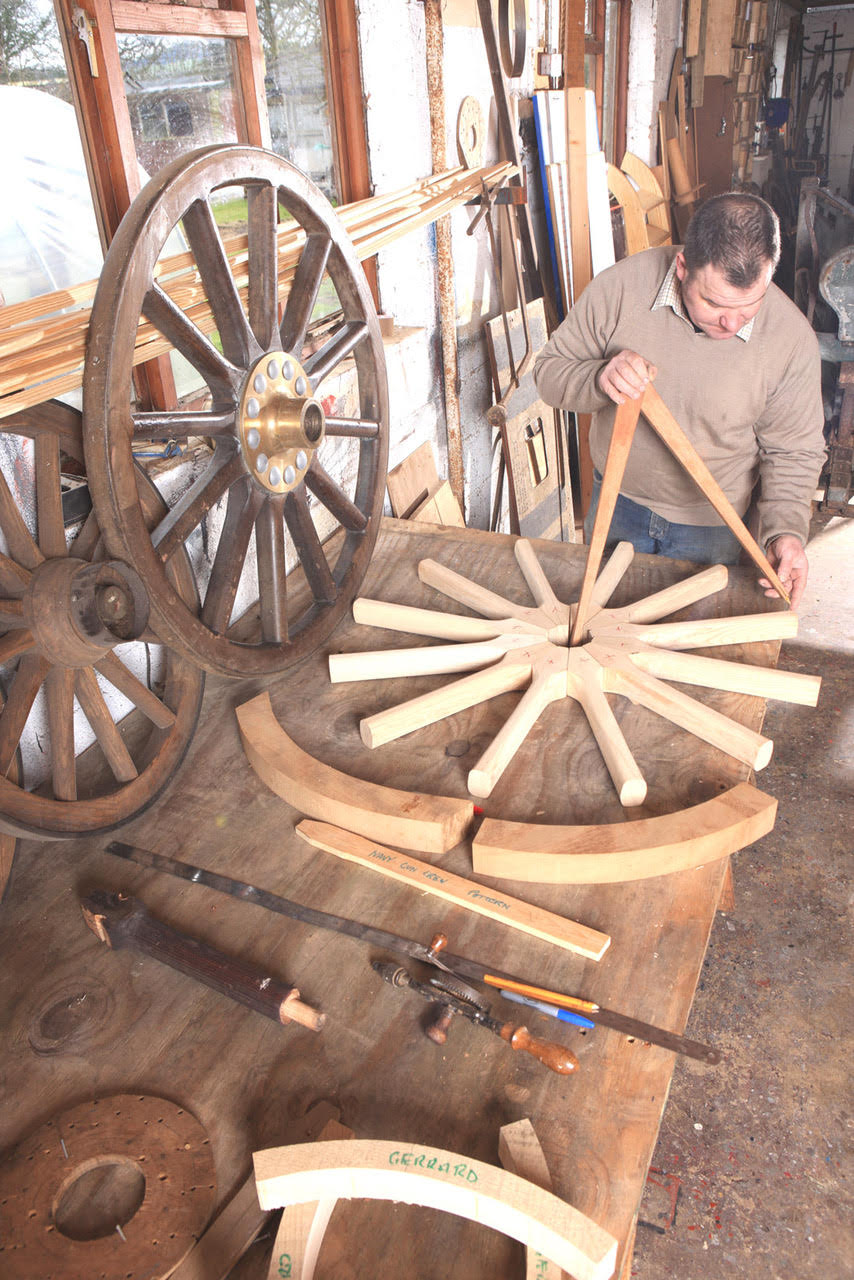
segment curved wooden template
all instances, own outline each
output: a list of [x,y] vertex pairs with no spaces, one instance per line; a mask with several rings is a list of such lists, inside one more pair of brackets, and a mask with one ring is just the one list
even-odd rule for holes
[[466,837],[474,818],[473,801],[404,791],[361,780],[337,770],[306,753],[289,738],[274,715],[269,695],[265,692],[238,707],[236,711],[243,746],[249,762],[268,787],[302,813],[397,847],[431,853],[445,853]]
[[616,824],[563,826],[486,819],[472,842],[473,866],[478,875],[541,883],[578,884],[620,883],[691,869],[733,853],[769,833],[774,825],[778,801],[749,784],[740,783],[725,793],[703,803],[668,815]]
[[496,1167],[440,1149],[405,1143],[354,1140],[300,1145],[262,1150],[253,1155],[259,1200],[263,1208],[268,1209],[323,1200],[361,1198],[397,1201],[441,1210],[487,1225],[543,1254],[579,1280],[606,1280],[614,1274],[617,1240],[575,1208],[524,1179]]

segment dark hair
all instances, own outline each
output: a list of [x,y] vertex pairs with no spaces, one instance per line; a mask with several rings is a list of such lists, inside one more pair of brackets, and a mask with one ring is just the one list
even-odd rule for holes
[[687,229],[683,251],[687,272],[691,274],[709,264],[721,270],[730,286],[744,289],[753,285],[768,262],[776,268],[780,255],[780,233],[778,217],[772,207],[757,195],[739,192],[728,192],[708,198],[693,216]]

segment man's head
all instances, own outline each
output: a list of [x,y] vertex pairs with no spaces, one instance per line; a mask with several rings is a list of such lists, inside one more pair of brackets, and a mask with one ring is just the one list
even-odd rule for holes
[[676,268],[684,302],[692,321],[710,337],[721,339],[731,337],[758,312],[780,256],[780,235],[777,215],[765,201],[755,195],[731,192],[710,198],[700,208],[690,222],[683,247],[677,256]]

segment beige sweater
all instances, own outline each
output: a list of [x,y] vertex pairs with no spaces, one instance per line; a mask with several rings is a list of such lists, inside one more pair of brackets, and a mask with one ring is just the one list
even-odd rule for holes
[[[659,369],[654,385],[740,515],[745,515],[757,478],[761,483],[758,500],[759,540],[764,545],[779,534],[790,533],[807,542],[811,502],[824,457],[820,362],[816,336],[801,311],[772,283],[762,303],[749,338],[709,339],[668,307],[651,308],[677,249],[664,246],[633,255],[595,277],[537,358],[533,377],[543,399],[552,405],[594,415],[590,440],[593,463],[603,471],[616,407],[598,388],[596,378],[603,365],[620,350],[634,350]],[[641,417],[620,491],[672,522],[712,526],[722,522],[686,472]]]

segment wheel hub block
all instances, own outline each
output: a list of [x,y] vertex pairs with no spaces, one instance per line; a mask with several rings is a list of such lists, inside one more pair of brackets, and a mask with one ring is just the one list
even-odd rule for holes
[[308,377],[298,361],[277,351],[267,353],[249,370],[240,400],[238,422],[240,440],[245,462],[256,483],[270,493],[285,494],[300,484],[325,433],[325,415],[321,403],[312,396]]

